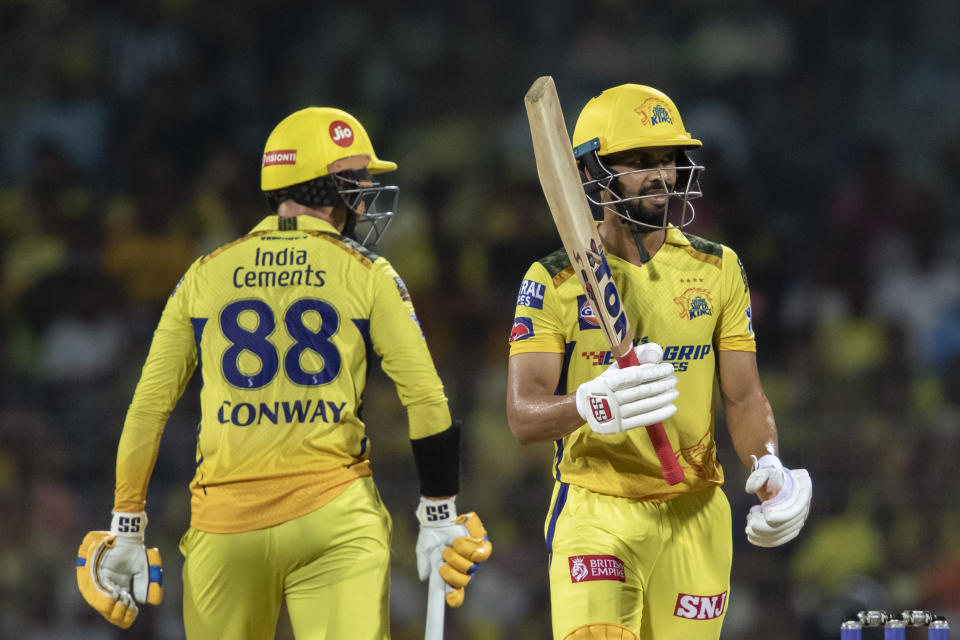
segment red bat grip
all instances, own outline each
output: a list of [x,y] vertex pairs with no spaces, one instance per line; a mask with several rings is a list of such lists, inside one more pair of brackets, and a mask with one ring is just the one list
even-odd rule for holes
[[[663,477],[669,485],[675,485],[684,482],[684,473],[674,454],[672,446],[661,423],[656,423],[646,427],[648,435],[652,443],[662,469]],[[617,358],[618,365],[622,368],[640,365],[635,351],[632,347],[624,356]]]

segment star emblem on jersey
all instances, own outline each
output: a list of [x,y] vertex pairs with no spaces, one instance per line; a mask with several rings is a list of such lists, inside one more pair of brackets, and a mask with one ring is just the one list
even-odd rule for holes
[[601,396],[591,396],[589,400],[592,413],[597,421],[601,423],[608,421],[612,418],[612,413],[610,409],[610,406],[606,398]]

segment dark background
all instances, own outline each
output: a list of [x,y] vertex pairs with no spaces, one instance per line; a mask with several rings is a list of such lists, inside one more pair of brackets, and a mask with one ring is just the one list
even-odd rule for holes
[[[480,512],[496,550],[470,587],[463,609],[447,612],[448,638],[548,638],[549,608],[542,529],[551,487],[549,444],[520,447],[509,434],[504,409],[507,344],[516,292],[528,263],[560,245],[538,185],[522,97],[537,75],[555,76],[570,128],[588,97],[624,81],[654,85],[675,99],[690,132],[705,143],[697,159],[707,166],[692,232],[736,248],[749,271],[762,379],[777,416],[785,465],[808,468],[814,481],[813,512],[799,540],[766,551],[748,545],[741,526],[753,499],[742,492],[745,475],[718,415],[718,435],[735,522],[733,588],[723,638],[834,638],[843,615],[863,608],[930,608],[960,623],[960,505],[956,472],[960,443],[960,270],[957,251],[960,119],[960,5],[949,0],[915,2],[579,1],[452,3],[134,0],[1,0],[0,5],[0,569],[0,638],[182,638],[178,538],[186,528],[198,408],[195,380],[170,418],[150,487],[148,544],[160,546],[167,570],[165,603],[145,609],[132,629],[121,635],[84,604],[75,586],[73,559],[85,531],[109,526],[115,450],[124,415],[163,302],[193,258],[243,234],[268,212],[259,190],[259,159],[268,133],[287,114],[306,105],[339,106],[363,121],[381,158],[398,161],[399,213],[380,248],[406,280],[456,416],[466,425],[460,510]],[[390,381],[378,371],[365,395],[375,477],[394,517],[393,638],[422,638],[426,587],[416,580],[414,549],[417,488],[403,412]]]

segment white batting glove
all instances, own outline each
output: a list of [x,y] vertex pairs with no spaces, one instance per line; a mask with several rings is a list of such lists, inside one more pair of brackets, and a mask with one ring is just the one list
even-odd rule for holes
[[446,583],[445,600],[450,607],[459,607],[464,599],[464,590],[479,565],[490,557],[492,545],[479,517],[473,512],[457,516],[454,502],[455,498],[435,499],[421,497],[416,514],[421,526],[416,546],[418,574],[421,581],[428,580],[431,573],[437,570]]
[[661,422],[674,415],[677,409],[674,403],[679,394],[675,387],[678,381],[672,364],[662,362],[663,348],[654,343],[644,343],[634,348],[641,365],[621,369],[616,362],[596,378],[580,385],[576,392],[576,403],[579,414],[595,433],[608,435]]
[[797,537],[809,513],[812,496],[812,481],[806,469],[791,470],[784,467],[777,456],[769,454],[759,459],[753,456],[753,470],[747,480],[745,488],[747,493],[758,494],[762,491],[771,496],[760,504],[752,507],[747,516],[746,532],[749,541],[756,546],[765,547],[774,547],[779,546]]
[[162,563],[159,551],[155,548],[148,550],[143,542],[147,519],[145,512],[131,513],[114,512],[110,531],[91,531],[85,537],[78,551],[77,574],[78,586],[85,600],[112,623],[122,628],[128,628],[136,618],[139,609],[136,603],[160,604],[162,600]]

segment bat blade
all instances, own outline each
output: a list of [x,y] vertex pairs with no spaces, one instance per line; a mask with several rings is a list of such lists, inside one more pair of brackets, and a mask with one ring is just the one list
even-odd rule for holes
[[[638,364],[633,347],[634,334],[606,260],[602,242],[587,201],[573,154],[554,80],[551,76],[542,76],[533,83],[524,99],[530,128],[539,179],[556,227],[578,279],[583,287],[603,334],[620,366],[630,366]],[[671,485],[683,482],[684,475],[662,425],[658,423],[646,427],[661,465],[664,478]]]

